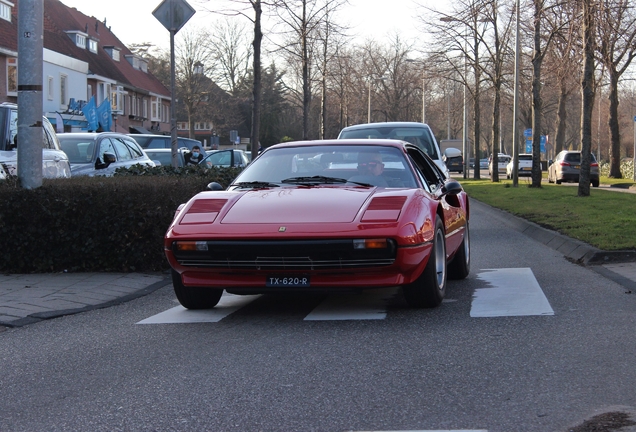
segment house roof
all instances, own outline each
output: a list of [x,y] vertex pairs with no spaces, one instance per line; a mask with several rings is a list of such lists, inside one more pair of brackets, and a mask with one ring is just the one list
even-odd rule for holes
[[[89,73],[117,81],[119,84],[141,93],[153,93],[169,98],[171,93],[158,79],[151,74],[133,67],[126,57],[133,54],[110,30],[105,24],[94,17],[89,17],[75,8],[69,8],[58,0],[44,0],[44,48],[87,62],[89,66]],[[12,22],[0,19],[0,47],[17,52],[17,28],[18,24],[17,15],[19,0],[13,0]],[[97,41],[98,45],[97,54],[93,53],[87,48],[79,48],[66,32],[80,32]],[[120,50],[120,61],[114,61],[104,47],[112,47]]]

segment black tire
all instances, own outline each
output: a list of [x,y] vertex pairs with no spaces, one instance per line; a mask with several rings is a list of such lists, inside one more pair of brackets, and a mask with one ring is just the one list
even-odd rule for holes
[[598,180],[592,180],[591,183],[593,187],[599,187],[600,181]]
[[555,183],[558,185],[560,185],[562,183],[561,180],[555,179]]
[[403,286],[403,294],[406,301],[409,306],[415,308],[433,308],[439,306],[444,298],[446,290],[447,273],[446,250],[444,228],[441,220],[438,216],[436,217],[432,251],[425,268],[421,275],[413,283]]
[[459,248],[450,264],[448,266],[448,278],[455,280],[465,279],[470,274],[470,239],[469,224],[467,220],[464,238]]
[[223,293],[223,289],[200,287],[187,287],[183,285],[180,274],[173,270],[172,271],[172,276],[174,292],[180,304],[187,309],[210,309],[217,305]]
[[554,183],[550,175],[550,171],[548,169],[548,174],[547,179],[548,183]]

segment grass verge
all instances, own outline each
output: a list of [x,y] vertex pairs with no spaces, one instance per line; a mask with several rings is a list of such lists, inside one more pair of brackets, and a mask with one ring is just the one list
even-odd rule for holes
[[[503,180],[498,183],[493,183],[488,179],[480,180],[464,179],[460,182],[470,197],[571,237],[578,239],[603,250],[636,250],[636,194],[616,192],[601,188],[591,188],[590,197],[577,197],[578,185],[556,185],[543,183],[541,188],[530,188],[525,180],[520,180],[518,187],[512,187],[512,180]],[[607,184],[606,178],[601,178],[601,184]]]

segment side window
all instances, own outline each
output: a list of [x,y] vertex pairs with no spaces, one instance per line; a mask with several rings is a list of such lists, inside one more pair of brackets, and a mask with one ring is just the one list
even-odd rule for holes
[[44,149],[55,149],[52,139],[45,128],[43,126],[42,131],[43,136],[42,147]]
[[116,155],[117,155],[117,152],[116,152],[113,144],[109,138],[104,138],[100,143],[99,151],[98,153],[98,157],[101,162],[104,162],[104,156],[103,158],[104,153],[110,153]]
[[117,152],[119,156],[119,161],[128,161],[133,159],[133,155],[131,154],[129,146],[122,140],[118,138],[111,139],[112,143],[113,142]]
[[18,132],[18,125],[17,118],[18,114],[16,110],[11,109],[10,112],[9,133],[10,131],[9,137],[11,145],[12,144],[16,144],[16,136]]
[[143,151],[139,146],[134,140],[125,139],[121,139],[127,147],[128,147],[133,159],[137,159],[142,157],[144,155]]
[[147,148],[167,148],[164,142],[166,140],[164,140],[160,138],[151,138],[148,143]]
[[424,180],[424,183],[429,187],[431,192],[436,192],[443,184],[444,180],[444,176],[434,164],[431,164],[427,158],[415,149],[409,149],[408,153],[413,163],[417,168]]

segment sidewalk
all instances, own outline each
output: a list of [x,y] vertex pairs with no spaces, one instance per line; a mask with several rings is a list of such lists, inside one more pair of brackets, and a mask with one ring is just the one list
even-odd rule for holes
[[125,302],[150,293],[170,283],[170,279],[165,275],[159,274],[123,273],[56,273],[48,274],[0,275],[0,330],[4,327],[17,327],[56,317],[107,307]]

